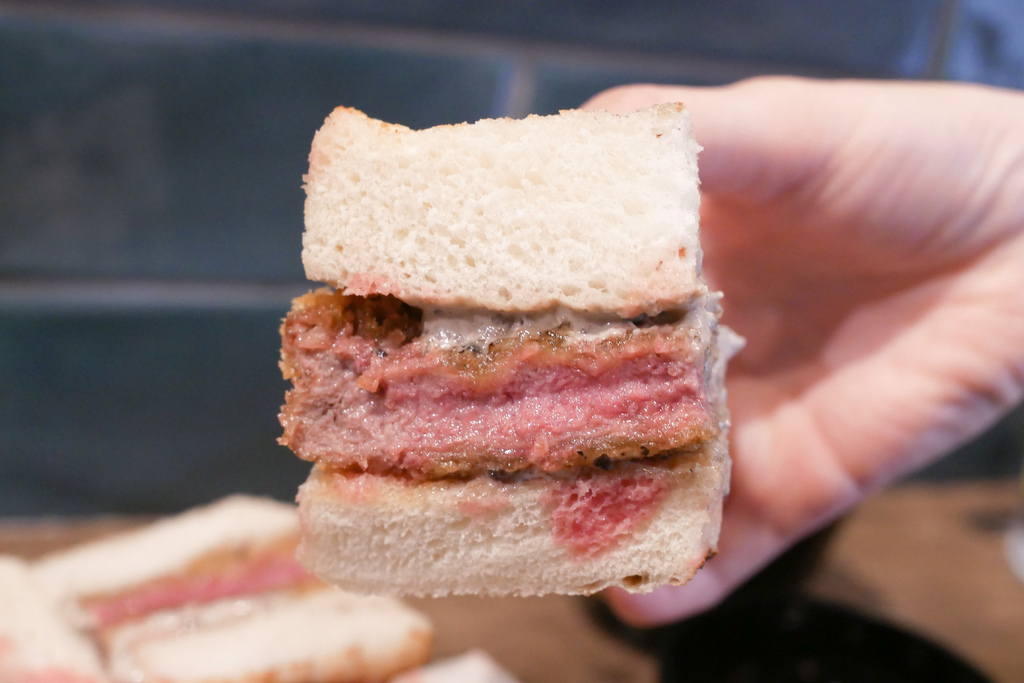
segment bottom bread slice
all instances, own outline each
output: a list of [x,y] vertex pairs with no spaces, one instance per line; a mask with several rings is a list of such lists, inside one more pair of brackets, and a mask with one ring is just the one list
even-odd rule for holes
[[433,629],[425,617],[397,601],[386,597],[357,596],[327,587],[300,591],[285,591],[223,600],[155,613],[139,621],[130,622],[110,630],[105,642],[114,682],[157,681],[164,683],[370,683],[386,681],[398,673],[425,663],[429,659]]
[[335,473],[316,467],[297,495],[304,534],[298,555],[307,568],[323,580],[352,591],[405,595],[436,596],[455,594],[511,595],[590,594],[614,585],[636,592],[647,592],[660,585],[686,583],[715,551],[730,468],[724,435],[699,450],[660,461],[617,463],[610,472],[592,468],[505,482],[485,476],[470,479],[421,482],[387,476]]
[[16,556],[0,556],[0,683],[105,683],[107,679],[102,669],[99,654],[93,644],[64,621],[48,596],[34,578],[27,562]]

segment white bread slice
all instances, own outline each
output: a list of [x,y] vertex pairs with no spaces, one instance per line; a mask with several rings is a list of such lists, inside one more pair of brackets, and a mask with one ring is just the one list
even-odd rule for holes
[[555,116],[494,120],[417,131],[371,119],[354,109],[335,109],[314,138],[306,184],[303,260],[308,278],[329,283],[351,294],[392,294],[414,306],[443,306],[531,312],[561,306],[582,311],[617,313],[625,317],[677,308],[706,291],[700,277],[701,252],[698,240],[699,197],[696,159],[699,147],[692,137],[689,113],[679,104],[664,104],[623,116],[603,112],[565,111]]
[[27,563],[18,558],[3,556],[0,560],[0,680],[4,683],[63,681],[78,683],[104,683],[107,679],[98,656],[91,643],[79,635],[59,615],[47,596],[35,583]]
[[606,550],[591,556],[581,556],[556,539],[551,500],[562,480],[554,476],[540,476],[515,483],[500,483],[487,477],[415,483],[386,476],[331,474],[316,467],[298,494],[304,533],[299,552],[302,562],[321,579],[352,591],[431,596],[454,594],[512,595],[589,594],[614,585],[636,592],[648,592],[658,585],[683,583],[690,579],[716,547],[729,466],[724,436],[698,451],[687,456],[677,456],[670,472],[667,490],[653,514]]
[[78,627],[89,626],[88,619],[77,607],[76,601],[87,596],[115,592],[181,571],[205,556],[299,535],[299,524],[295,506],[267,499],[236,495],[130,531],[48,555],[35,563],[33,569],[35,577]]
[[394,599],[354,595],[326,587],[299,593],[287,591],[243,599],[233,599],[153,615],[148,618],[116,629],[108,638],[109,666],[115,683],[158,681],[165,683],[266,683],[357,683],[388,680],[395,674],[420,665],[429,658],[433,631],[426,618]]
[[472,650],[464,654],[435,662],[416,670],[405,673],[393,679],[390,683],[518,683],[516,679],[496,663],[488,654],[481,650]]

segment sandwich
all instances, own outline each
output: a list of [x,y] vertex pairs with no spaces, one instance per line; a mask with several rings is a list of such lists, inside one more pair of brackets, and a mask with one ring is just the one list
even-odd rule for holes
[[106,683],[107,679],[97,652],[90,641],[78,633],[59,615],[46,595],[37,585],[27,562],[15,557],[3,555],[0,559],[0,680],[4,683]]
[[429,660],[433,628],[424,617],[393,598],[352,595],[327,585],[310,575],[294,558],[300,528],[295,506],[247,496],[234,496],[124,533],[45,556],[32,567],[33,580],[61,616],[97,645],[111,683],[238,683],[272,680],[282,683],[356,683],[384,680]]
[[34,576],[71,624],[85,631],[99,632],[160,610],[289,587],[314,580],[293,557],[300,529],[293,506],[266,499],[244,496],[234,496],[118,534],[49,554],[34,563]]
[[701,278],[697,152],[687,110],[672,103],[625,115],[578,111],[415,130],[375,120],[353,109],[335,109],[315,136],[309,159],[302,258],[308,278],[328,285],[296,299],[282,326],[282,372],[292,383],[281,412],[282,443],[315,466],[298,495],[303,532],[299,558],[319,578],[353,591],[416,595],[590,593],[615,585],[635,592],[687,581],[715,551],[729,469],[723,368],[738,339],[719,324],[720,298]]

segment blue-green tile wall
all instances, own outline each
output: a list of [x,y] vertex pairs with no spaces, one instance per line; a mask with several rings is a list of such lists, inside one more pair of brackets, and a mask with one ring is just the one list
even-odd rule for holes
[[[175,510],[237,490],[290,498],[307,467],[274,442],[280,431],[275,418],[286,386],[277,369],[277,327],[291,296],[306,289],[299,256],[302,221],[302,178],[311,135],[334,106],[345,104],[414,127],[504,115],[547,113],[578,104],[602,88],[635,81],[717,84],[761,73],[789,73],[828,77],[945,78],[1024,88],[1024,6],[1016,0],[741,0],[637,3],[571,0],[492,2],[461,0],[355,0],[351,2],[260,0],[0,0],[0,515]],[[1019,412],[920,477],[1006,476],[1018,471],[1024,446],[1024,419]]]

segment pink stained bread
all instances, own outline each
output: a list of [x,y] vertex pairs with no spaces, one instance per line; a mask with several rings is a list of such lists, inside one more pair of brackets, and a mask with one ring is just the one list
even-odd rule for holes
[[508,484],[487,477],[414,483],[389,476],[332,474],[317,467],[299,492],[304,534],[299,557],[318,577],[348,590],[386,594],[436,596],[452,594],[510,595],[589,594],[614,586],[645,593],[660,585],[686,583],[716,549],[723,494],[728,480],[729,460],[718,443],[673,461],[667,465],[627,464],[612,473],[543,475]]

